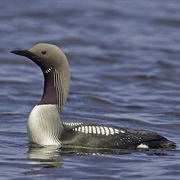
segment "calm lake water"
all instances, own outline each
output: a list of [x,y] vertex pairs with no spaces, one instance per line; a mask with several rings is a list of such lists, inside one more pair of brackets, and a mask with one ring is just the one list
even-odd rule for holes
[[[170,0],[146,1],[140,0],[116,0],[112,1],[104,0],[76,0],[29,1],[19,0],[8,1],[2,0],[0,4],[0,122],[0,179],[99,179],[103,179],[171,180],[179,179],[180,175],[180,68],[180,0]],[[27,118],[34,105],[40,100],[43,88],[43,77],[39,68],[26,58],[15,56],[9,52],[15,49],[27,49],[40,42],[46,42],[56,44],[65,52],[69,61],[71,70],[71,87],[68,100],[64,107],[62,117],[66,121],[80,121],[100,123],[139,129],[145,129],[157,132],[177,143],[177,149],[171,150],[125,151],[103,152],[84,152],[71,149],[58,149],[54,147],[33,147],[28,141],[26,129]]]

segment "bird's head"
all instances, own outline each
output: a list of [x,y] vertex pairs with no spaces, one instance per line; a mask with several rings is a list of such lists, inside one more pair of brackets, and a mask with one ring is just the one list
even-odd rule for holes
[[[69,91],[70,82],[70,78],[69,65],[66,57],[62,51],[56,46],[52,44],[40,43],[27,50],[20,50],[10,51],[13,53],[19,55],[24,56],[28,58],[38,65],[41,69],[44,75],[45,79],[44,95],[41,101],[42,102],[44,103],[51,102],[57,103],[60,111],[67,98]],[[52,98],[49,96],[54,96],[53,92],[53,88],[55,89],[56,96],[57,98]]]

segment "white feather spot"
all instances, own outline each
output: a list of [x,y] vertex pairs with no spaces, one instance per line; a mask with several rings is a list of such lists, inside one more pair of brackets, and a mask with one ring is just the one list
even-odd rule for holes
[[89,133],[88,128],[88,126],[85,126],[85,133],[88,134]]
[[102,136],[103,135],[105,135],[105,132],[104,127],[100,126]]
[[95,126],[92,126],[92,131],[93,129],[92,133],[95,134],[96,134],[96,130]]
[[93,127],[89,126],[89,133],[92,133],[92,128]]
[[64,125],[71,126],[77,126],[82,124],[83,123],[73,122],[69,122],[71,123],[67,122],[63,122]]
[[46,74],[48,74],[50,71],[51,73],[52,67],[49,68],[43,72]]
[[104,126],[106,136],[110,135],[109,134],[109,128],[105,127]]
[[82,132],[84,133],[85,129],[85,127],[83,125],[81,131]]
[[118,129],[114,129],[114,132],[115,134],[119,134],[119,130]]
[[97,134],[101,134],[100,127],[96,126]]
[[125,133],[125,131],[121,130],[120,131],[121,133]]
[[150,147],[145,144],[142,144],[142,143],[136,147],[138,148],[136,149],[148,149]]
[[81,127],[78,127],[78,131],[81,132]]
[[113,128],[109,128],[110,134],[113,135],[114,135],[114,129]]

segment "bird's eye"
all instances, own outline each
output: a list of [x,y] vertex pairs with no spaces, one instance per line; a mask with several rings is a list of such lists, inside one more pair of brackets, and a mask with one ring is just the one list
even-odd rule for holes
[[46,51],[41,51],[41,54],[45,55],[46,53]]

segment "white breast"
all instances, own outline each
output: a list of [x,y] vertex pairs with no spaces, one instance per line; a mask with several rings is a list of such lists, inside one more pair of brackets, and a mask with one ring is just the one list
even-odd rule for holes
[[63,130],[62,121],[61,123],[60,118],[56,105],[52,105],[48,104],[50,105],[38,105],[34,107],[30,114],[28,119],[27,128],[29,139],[32,142],[42,145],[60,145],[61,143],[59,139],[61,134]]

